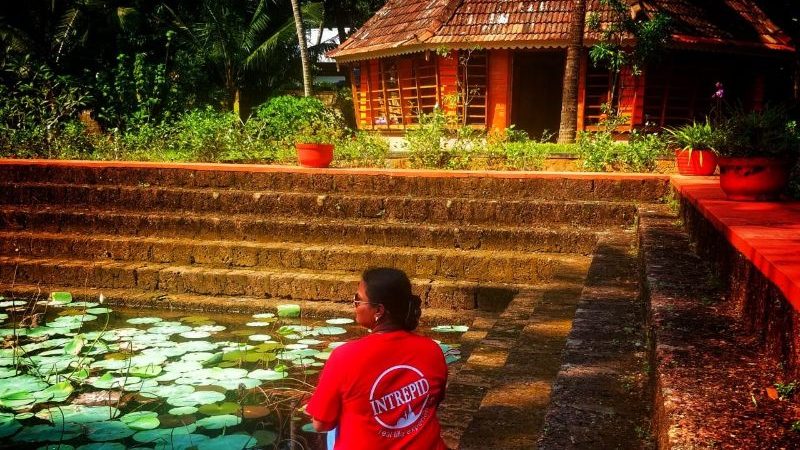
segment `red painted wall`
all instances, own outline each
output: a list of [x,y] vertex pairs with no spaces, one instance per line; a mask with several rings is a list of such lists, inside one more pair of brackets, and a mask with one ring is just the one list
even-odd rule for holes
[[458,55],[457,51],[452,51],[446,56],[437,56],[437,68],[439,80],[439,105],[447,114],[456,114],[457,104],[458,82]]
[[488,67],[489,76],[487,89],[488,95],[487,127],[489,131],[499,131],[505,129],[509,124],[511,109],[510,93],[511,87],[511,56],[509,50],[501,49],[503,50],[494,50],[489,54]]

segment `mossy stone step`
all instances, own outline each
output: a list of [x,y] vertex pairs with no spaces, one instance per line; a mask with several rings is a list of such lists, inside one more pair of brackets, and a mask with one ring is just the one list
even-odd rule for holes
[[[134,263],[104,262],[70,259],[34,259],[14,257],[0,257],[0,283],[12,285],[16,283],[51,285],[79,285],[100,288],[135,289],[207,295],[292,298],[340,301],[349,299],[356,290],[359,280],[359,274],[341,271],[220,269],[147,263]],[[499,283],[456,281],[438,278],[413,278],[412,283],[414,290],[428,306],[458,309],[479,309],[501,311],[516,293],[532,286],[519,283]]]
[[658,201],[669,192],[668,178],[664,176],[629,176],[594,174],[562,174],[498,172],[439,172],[338,169],[334,171],[305,171],[295,168],[284,168],[244,165],[232,165],[225,169],[202,169],[195,165],[163,165],[152,167],[143,167],[139,164],[118,163],[114,168],[101,165],[28,164],[0,164],[0,178],[9,182],[44,182],[70,184],[103,184],[127,186],[137,186],[263,190],[298,192],[392,195],[412,194],[416,196],[446,197],[511,198],[534,198],[558,200],[614,200],[644,202]]
[[101,234],[112,232],[123,236],[182,238],[208,240],[233,240],[255,242],[300,242],[312,244],[332,244],[471,249],[552,252],[590,254],[593,250],[600,232],[588,227],[559,224],[544,227],[526,227],[487,225],[463,225],[390,223],[364,219],[299,218],[284,216],[263,217],[258,215],[202,214],[171,212],[155,212],[145,213],[113,211],[81,207],[37,206],[0,206],[0,229],[35,232]]
[[222,268],[338,270],[357,273],[369,266],[391,266],[404,270],[410,277],[436,277],[479,282],[524,283],[529,284],[548,281],[554,279],[582,279],[588,266],[588,257],[573,255],[504,251],[384,247],[360,245],[315,245],[281,242],[261,243],[234,241],[217,241],[186,239],[130,238],[110,235],[58,233],[0,232],[0,256],[13,256],[31,258],[73,258],[83,260],[158,263]]
[[353,218],[395,221],[412,223],[526,224],[565,223],[591,225],[607,225],[632,224],[636,211],[633,203],[598,201],[556,201],[533,199],[486,199],[482,198],[386,196],[359,194],[321,194],[298,192],[253,191],[210,189],[160,188],[133,186],[95,185],[66,185],[42,183],[24,183],[0,185],[0,204],[21,205],[48,205],[103,206],[109,209],[144,211],[175,211],[273,215],[289,215],[297,217]]

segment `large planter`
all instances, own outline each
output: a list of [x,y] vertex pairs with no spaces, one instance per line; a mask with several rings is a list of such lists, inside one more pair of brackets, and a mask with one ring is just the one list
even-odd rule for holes
[[730,200],[743,201],[766,201],[778,199],[787,184],[789,176],[789,165],[785,159],[769,157],[719,157],[720,173],[720,186]]
[[717,156],[713,151],[705,149],[679,150],[675,150],[676,163],[679,174],[683,175],[702,176],[712,175],[715,171],[717,166]]
[[303,143],[296,143],[295,145],[298,156],[298,161],[301,166],[317,168],[324,168],[329,166],[333,158],[334,144]]

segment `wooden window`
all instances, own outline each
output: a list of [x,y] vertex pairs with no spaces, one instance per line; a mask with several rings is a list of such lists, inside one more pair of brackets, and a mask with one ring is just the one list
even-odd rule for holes
[[420,113],[432,113],[439,99],[438,75],[436,57],[425,58],[423,54],[418,55],[367,61],[355,64],[353,68],[353,82],[354,98],[358,124],[360,129],[401,129],[418,124]]
[[462,123],[468,125],[478,125],[485,128],[487,122],[487,105],[488,55],[486,51],[474,50],[467,50],[459,53],[458,87],[459,91],[458,116]]

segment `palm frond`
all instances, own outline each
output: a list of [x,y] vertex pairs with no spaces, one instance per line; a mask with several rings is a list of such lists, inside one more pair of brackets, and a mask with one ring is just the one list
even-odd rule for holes
[[58,26],[57,26],[55,35],[56,47],[55,59],[57,63],[67,49],[70,39],[75,32],[76,25],[82,14],[81,8],[74,7],[66,10],[62,16]]

